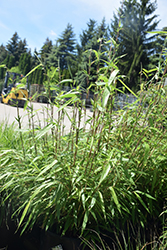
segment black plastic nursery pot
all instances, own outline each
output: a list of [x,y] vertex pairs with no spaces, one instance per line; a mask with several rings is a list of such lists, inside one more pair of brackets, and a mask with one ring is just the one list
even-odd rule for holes
[[[83,249],[83,245],[80,239],[78,238],[63,237],[49,231],[46,232],[37,227],[34,227],[34,229],[30,231],[26,232],[22,235],[20,235],[20,233],[17,229],[14,223],[14,222],[11,221],[7,223],[3,223],[3,224],[0,228],[0,249],[15,250],[68,250],[81,250]],[[85,250],[89,249],[88,247],[84,247]]]

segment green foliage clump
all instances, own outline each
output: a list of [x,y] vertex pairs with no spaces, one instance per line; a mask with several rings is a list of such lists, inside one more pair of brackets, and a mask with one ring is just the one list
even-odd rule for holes
[[[86,108],[80,98],[81,92],[79,87],[66,93],[58,89],[58,85],[64,83],[63,81],[53,84],[57,79],[57,71],[50,70],[48,74],[48,82],[46,86],[48,98],[47,117],[44,127],[39,120],[39,126],[35,128],[35,113],[32,102],[27,102],[29,122],[29,130],[24,130],[20,122],[19,109],[17,109],[18,115],[17,119],[19,126],[17,136],[12,127],[8,128],[1,125],[0,156],[0,189],[2,206],[9,207],[17,225],[23,232],[37,225],[46,230],[50,230],[62,235],[80,237],[95,248],[97,243],[97,234],[106,235],[105,240],[109,238],[110,243],[116,249],[140,249],[147,244],[158,248],[159,241],[154,239],[161,234],[166,223],[167,174],[166,170],[167,158],[167,113],[166,100],[167,94],[164,84],[165,71],[162,71],[157,80],[157,71],[150,82],[142,80],[141,91],[136,95],[137,99],[135,103],[126,105],[122,110],[115,110],[116,94],[121,91],[117,86],[117,82],[121,82],[126,89],[135,95],[123,82],[116,63],[115,51],[108,50],[106,54],[108,58],[102,66],[98,68],[97,80],[94,84],[94,100],[92,100],[92,115],[88,118]],[[50,95],[50,90],[55,90],[56,94],[53,102]],[[65,118],[67,118],[71,128],[66,132]],[[99,54],[94,49],[95,57],[95,62],[99,63]],[[54,118],[53,112],[57,112],[57,119]],[[142,73],[147,77],[146,70]],[[153,88],[154,79],[156,81]],[[71,108],[67,107],[72,104]]]

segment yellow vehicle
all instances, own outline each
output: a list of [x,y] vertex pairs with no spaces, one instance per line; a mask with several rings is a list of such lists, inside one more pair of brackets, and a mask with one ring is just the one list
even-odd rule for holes
[[[24,105],[27,98],[28,100],[28,89],[27,91],[28,83],[28,76],[27,78],[26,87],[24,88],[17,86],[22,83],[16,83],[17,78],[19,80],[23,78],[24,77],[23,75],[12,72],[6,72],[4,87],[2,90],[1,97],[1,102],[7,104],[9,104],[15,106],[24,107]],[[10,77],[12,75],[13,77],[12,81]],[[12,82],[8,83],[10,79],[10,81]]]

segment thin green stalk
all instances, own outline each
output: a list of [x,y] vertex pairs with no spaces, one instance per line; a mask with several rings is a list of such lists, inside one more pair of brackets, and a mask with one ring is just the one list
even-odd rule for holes
[[81,121],[82,108],[81,110],[78,105],[78,127],[76,124],[76,137],[75,146],[74,161],[73,165],[75,165],[77,153],[78,151],[78,146],[79,132]]
[[33,105],[30,101],[30,105],[31,111],[30,110],[31,114],[32,128],[32,134],[34,147],[35,151],[35,155],[37,156],[37,147],[35,137],[35,133],[34,120]]
[[20,133],[19,131],[20,135],[20,138],[23,152],[24,158],[26,157],[25,152],[24,144],[23,139],[23,137],[21,129],[21,117],[19,113],[19,108],[17,104],[17,120],[19,125],[19,129]]

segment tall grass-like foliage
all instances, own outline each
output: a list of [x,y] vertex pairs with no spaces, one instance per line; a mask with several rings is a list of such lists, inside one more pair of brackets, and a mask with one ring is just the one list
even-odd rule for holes
[[[134,104],[127,104],[123,110],[116,110],[114,106],[116,93],[123,91],[117,88],[117,81],[121,82],[126,89],[116,63],[115,53],[111,48],[108,53],[108,59],[105,63],[105,67],[98,69],[98,78],[95,87],[95,97],[92,101],[93,112],[91,117],[86,118],[86,109],[80,98],[81,92],[79,88],[66,93],[58,89],[63,82],[59,82],[57,88],[51,80],[48,75],[47,96],[49,102],[47,107],[44,127],[39,126],[42,121],[38,121],[38,129],[34,125],[34,117],[33,102],[27,102],[25,108],[29,105],[29,129],[25,131],[19,125],[18,129],[20,137],[15,133],[16,129],[11,126],[1,125],[0,156],[0,180],[1,218],[9,208],[12,218],[23,233],[25,230],[32,229],[35,224],[44,229],[66,236],[80,237],[89,243],[90,249],[98,249],[97,242],[101,243],[101,249],[107,249],[106,243],[113,249],[156,249],[165,243],[166,234],[164,229],[166,224],[167,180],[167,106],[166,102],[167,90],[163,80],[167,73],[158,68],[150,73],[143,69],[143,75],[147,80],[141,78],[141,91],[136,94],[127,89],[138,98]],[[65,133],[64,119],[66,115],[69,120],[71,130]],[[96,52],[96,64],[100,62],[100,52]],[[65,108],[72,104],[70,116]],[[56,89],[56,95],[53,100],[51,93]],[[159,237],[164,231],[164,238],[160,242]],[[57,111],[57,119],[52,115]],[[84,121],[83,127],[80,122]]]

